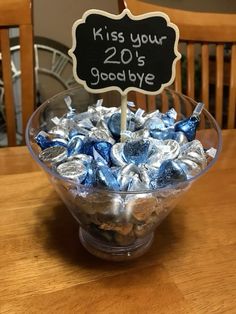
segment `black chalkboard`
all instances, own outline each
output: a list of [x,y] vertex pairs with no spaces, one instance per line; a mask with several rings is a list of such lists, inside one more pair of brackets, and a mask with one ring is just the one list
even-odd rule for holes
[[178,40],[178,30],[176,26],[170,22],[168,16],[159,12],[141,15],[134,17],[127,8],[119,15],[113,15],[103,11],[93,10],[87,11],[81,20],[76,21],[73,26],[72,32],[73,36],[73,46],[68,53],[73,57],[74,67],[74,77],[78,82],[83,84],[86,89],[93,92],[107,91],[117,89],[124,95],[131,90],[137,90],[152,94],[160,92],[165,86],[169,85],[173,82],[175,74],[175,63],[181,57],[177,50]]

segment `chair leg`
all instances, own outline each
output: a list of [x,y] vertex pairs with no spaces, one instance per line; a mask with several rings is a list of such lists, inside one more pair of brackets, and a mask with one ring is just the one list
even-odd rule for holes
[[8,146],[15,146],[16,144],[16,131],[15,110],[13,92],[12,80],[11,65],[10,46],[9,37],[9,30],[7,29],[1,29],[0,32],[0,37],[2,57],[2,72],[3,76],[4,86],[5,100],[4,98],[5,106],[6,121],[8,141]]
[[[31,44],[33,40],[33,33],[31,25],[21,25],[20,28],[20,46],[21,51],[20,55],[21,65],[21,74],[22,106],[22,115],[23,135],[25,132],[27,122],[34,110],[35,95],[34,76],[34,53],[33,48]],[[24,98],[24,103],[22,102]]]

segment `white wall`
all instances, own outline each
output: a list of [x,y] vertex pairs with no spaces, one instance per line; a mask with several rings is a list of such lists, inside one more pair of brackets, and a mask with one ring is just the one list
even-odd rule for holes
[[116,14],[118,10],[117,0],[49,0],[34,0],[34,31],[35,35],[37,35],[51,38],[64,44],[70,47],[71,45],[71,30],[73,22],[81,17],[85,11],[92,8],[104,10]]
[[[66,46],[71,47],[71,28],[74,21],[80,18],[86,10],[93,8],[104,10],[114,14],[118,13],[118,0],[34,0],[34,25],[35,35],[38,35],[51,38],[65,44]],[[199,11],[231,12],[236,12],[236,0],[144,0],[146,1],[159,3],[159,5],[175,7],[176,8]]]

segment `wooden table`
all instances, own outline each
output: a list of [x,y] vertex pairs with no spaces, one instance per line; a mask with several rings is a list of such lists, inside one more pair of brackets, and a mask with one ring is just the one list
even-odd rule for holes
[[223,131],[223,150],[217,163],[208,173],[196,182],[182,201],[157,230],[155,240],[149,252],[144,256],[132,262],[126,263],[111,263],[97,259],[85,251],[78,239],[78,226],[51,187],[46,176],[33,161],[25,147],[0,149],[0,194],[1,198],[0,223],[0,313],[105,313],[113,314],[142,313],[174,314],[183,313],[236,313],[236,130]]

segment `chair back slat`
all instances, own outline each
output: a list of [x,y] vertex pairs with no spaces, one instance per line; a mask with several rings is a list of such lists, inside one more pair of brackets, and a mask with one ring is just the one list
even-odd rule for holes
[[216,102],[215,113],[215,117],[220,126],[221,127],[222,127],[222,123],[223,103],[223,75],[224,51],[224,45],[222,44],[218,44],[216,47]]
[[17,25],[16,26],[23,24],[31,24],[32,20],[32,0],[1,0],[0,3],[0,25],[3,26]]
[[34,71],[32,71],[32,66],[34,69],[34,60],[33,55],[34,57],[33,44],[32,46],[33,40],[33,32],[32,25],[20,25],[20,35],[21,57],[20,61],[21,63],[21,81],[22,97],[21,101],[22,105],[22,122],[23,130],[27,129],[26,128],[27,122],[30,116],[34,110],[34,97],[35,93],[34,76]]
[[229,99],[228,114],[227,127],[229,128],[233,128],[235,127],[236,111],[236,44],[233,44],[232,47],[231,53],[230,72],[230,78],[229,95]]
[[204,43],[201,48],[201,97],[206,109],[208,110],[209,108],[209,48],[208,44],[206,44]]
[[195,61],[194,44],[192,43],[188,43],[187,46],[187,92],[188,96],[189,96],[194,99],[195,89]]
[[161,112],[165,113],[166,112],[168,111],[169,107],[168,97],[165,90],[161,93]]
[[181,77],[182,79],[181,70],[181,60],[178,60],[176,64],[176,75],[174,85],[175,83],[175,90],[180,93],[182,93],[182,81]]
[[180,118],[181,108],[180,100],[177,94],[173,94],[173,100],[174,106],[173,106],[177,113],[177,117]]
[[138,107],[142,109],[147,110],[147,98],[145,94],[138,92],[136,94],[135,104],[136,103]]
[[1,44],[2,62],[2,70],[4,86],[5,94],[4,100],[5,104],[6,127],[7,134],[8,140],[8,145],[11,146],[15,146],[16,144],[16,130],[15,111],[13,93],[12,79],[11,66],[10,45],[9,36],[9,30],[7,29],[0,29],[0,40]]
[[155,110],[156,108],[156,97],[153,95],[149,95],[147,96],[148,100],[147,98],[148,102],[147,103],[148,111],[150,111],[150,112]]
[[[33,36],[32,7],[32,0],[10,0],[6,1],[0,1],[0,51],[2,55],[2,66],[4,95],[5,118],[7,133],[8,146],[13,146],[17,145],[16,131],[22,133],[22,144],[24,144],[24,136],[27,122],[34,109],[35,100],[34,61]],[[11,64],[12,66],[9,38],[9,29],[13,27],[18,27],[19,29],[20,43],[19,56],[19,66],[18,70],[20,74],[19,81],[21,99],[13,96],[19,96],[14,94],[15,90],[13,86]],[[19,115],[18,115],[16,124],[16,107]],[[21,122],[18,118],[21,114]]]

